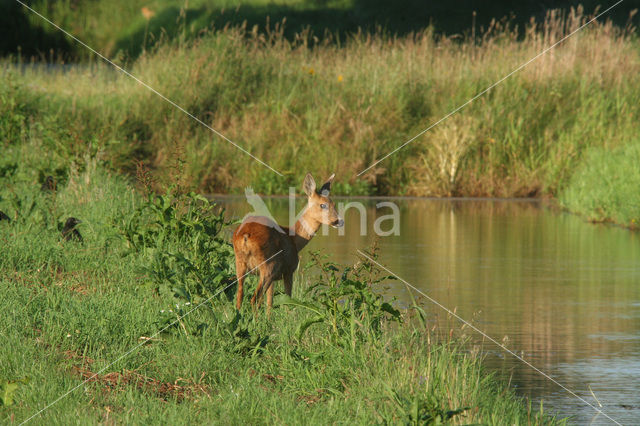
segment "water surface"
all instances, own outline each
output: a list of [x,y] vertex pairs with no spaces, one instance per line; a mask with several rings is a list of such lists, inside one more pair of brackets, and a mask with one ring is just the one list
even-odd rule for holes
[[[365,235],[361,235],[360,213],[354,209],[346,211],[344,236],[334,229],[314,238],[305,250],[321,250],[342,264],[355,261],[357,250],[369,247],[376,237],[373,224],[378,217],[392,213],[389,207],[375,208],[382,200],[397,203],[400,214],[399,235],[379,237],[380,261],[395,273],[481,329],[594,405],[598,405],[589,387],[607,414],[623,424],[640,424],[640,235],[617,227],[590,224],[573,215],[555,212],[532,201],[400,199],[334,199],[336,204],[358,201],[366,207]],[[607,419],[532,369],[476,334],[475,339],[487,354],[486,366],[507,378],[520,394],[532,398],[534,405],[544,402],[545,411],[564,417],[571,416],[576,424],[610,424]],[[232,217],[241,217],[253,210],[243,197],[220,199]],[[288,222],[288,199],[272,198],[265,200],[274,217],[284,224]],[[447,314],[438,307],[425,301],[430,314],[444,325]],[[389,291],[401,301],[409,299],[405,286],[398,282]],[[390,220],[382,223],[382,230],[389,230],[392,224]]]

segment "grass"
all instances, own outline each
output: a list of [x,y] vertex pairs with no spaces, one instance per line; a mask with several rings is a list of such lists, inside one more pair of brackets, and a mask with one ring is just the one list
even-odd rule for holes
[[560,201],[565,208],[574,211],[579,212],[589,220],[597,222],[613,222],[632,229],[637,229],[640,222],[640,195],[638,191],[640,184],[640,172],[637,166],[640,160],[640,144],[635,142],[610,150],[602,148],[592,149],[586,154],[584,162],[572,176]]
[[638,131],[638,43],[634,35],[608,23],[595,23],[360,177],[357,173],[416,134],[584,22],[588,18],[576,10],[566,18],[550,12],[537,32],[532,25],[521,42],[509,27],[495,26],[478,40],[455,41],[434,36],[430,30],[399,39],[383,33],[354,35],[342,44],[308,44],[309,33],[292,42],[285,38],[282,27],[273,28],[269,35],[238,27],[211,32],[196,40],[167,42],[141,56],[131,66],[132,73],[285,175],[278,176],[132,80],[99,63],[68,68],[3,65],[5,85],[0,91],[6,112],[2,118],[5,145],[19,143],[28,132],[40,132],[72,157],[90,150],[99,151],[114,170],[133,174],[135,159],[145,161],[163,186],[178,157],[182,158],[187,185],[201,192],[240,192],[247,184],[264,193],[285,193],[290,185],[296,186],[306,169],[328,174],[339,170],[337,191],[348,194],[517,197],[522,196],[558,196],[582,160],[584,149],[625,145]]
[[[295,279],[294,298],[281,300],[268,320],[263,312],[253,315],[248,303],[237,313],[231,295],[219,292],[233,275],[232,258],[219,214],[192,194],[145,198],[125,179],[109,171],[101,159],[87,155],[58,176],[57,192],[41,192],[38,169],[66,164],[64,155],[40,156],[46,139],[32,133],[25,144],[6,146],[2,161],[17,165],[5,170],[0,178],[0,208],[13,220],[0,222],[0,240],[4,246],[0,262],[0,308],[5,315],[0,334],[0,423],[23,422],[70,390],[78,387],[32,420],[40,424],[80,424],[108,422],[182,424],[217,421],[228,423],[311,423],[374,422],[433,423],[448,419],[453,423],[514,424],[542,424],[559,422],[527,405],[482,369],[482,356],[464,350],[461,341],[441,340],[407,313],[400,315],[370,290],[378,275],[371,264],[361,263],[353,269],[316,262],[318,269],[302,269]],[[63,241],[57,226],[70,214],[82,220],[83,244]]]

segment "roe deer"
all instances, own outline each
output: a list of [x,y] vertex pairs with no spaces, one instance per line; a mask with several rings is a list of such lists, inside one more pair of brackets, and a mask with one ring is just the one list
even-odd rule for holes
[[256,268],[259,272],[259,282],[251,301],[252,306],[260,302],[263,292],[267,292],[267,312],[272,308],[274,281],[284,279],[285,294],[291,296],[293,275],[298,265],[299,259],[298,254],[312,238],[322,224],[340,227],[345,224],[338,214],[334,204],[328,197],[334,174],[324,183],[319,192],[316,192],[316,184],[311,174],[307,173],[302,187],[308,198],[308,203],[292,231],[286,227],[281,227],[270,219],[263,216],[248,216],[233,234],[233,244],[236,261],[236,271],[238,284],[236,304],[238,311],[242,306],[244,277],[247,271]]

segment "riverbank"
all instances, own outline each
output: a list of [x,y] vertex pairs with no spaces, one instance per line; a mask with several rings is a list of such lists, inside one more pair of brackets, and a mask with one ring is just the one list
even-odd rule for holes
[[[171,184],[170,174],[179,167],[183,185],[203,193],[239,193],[247,185],[264,194],[284,194],[299,182],[306,169],[322,175],[338,171],[336,194],[492,197],[554,197],[569,209],[593,220],[610,220],[630,227],[640,219],[639,203],[626,203],[627,195],[619,185],[610,186],[624,206],[617,207],[604,197],[591,198],[608,178],[581,178],[575,173],[590,173],[590,163],[638,146],[640,55],[636,36],[609,23],[596,22],[382,162],[358,177],[361,171],[517,67],[585,22],[588,17],[575,13],[566,17],[551,14],[519,40],[511,29],[497,24],[478,40],[441,38],[430,30],[402,37],[364,34],[352,36],[342,44],[309,43],[303,34],[295,42],[285,37],[281,26],[268,36],[250,29],[232,28],[207,33],[196,40],[166,42],[141,55],[129,68],[136,76],[279,172],[273,172],[131,79],[102,64],[88,64],[81,67],[44,67],[3,63],[2,72],[0,136],[5,146],[22,143],[28,137],[40,138],[48,149],[64,152],[66,165],[74,162],[76,158],[96,154],[116,172],[134,175],[138,160],[150,168],[157,190]],[[632,187],[640,182],[632,166],[615,167],[615,172]]]
[[[2,423],[21,422],[55,401],[33,420],[50,423],[92,423],[105,422],[189,424],[223,418],[229,423],[331,423],[349,420],[359,422],[424,422],[450,419],[455,424],[553,423],[557,422],[515,396],[512,390],[483,371],[481,354],[463,350],[462,341],[441,336],[421,322],[416,312],[397,313],[369,289],[378,274],[372,264],[360,263],[343,277],[343,266],[315,262],[322,275],[304,267],[296,277],[293,300],[279,299],[269,321],[262,311],[254,317],[247,302],[239,315],[233,307],[233,253],[220,233],[225,226],[217,212],[196,196],[184,195],[149,202],[123,178],[110,172],[94,157],[88,156],[73,163],[66,174],[57,174],[54,192],[37,183],[42,164],[64,162],[64,153],[42,157],[43,141],[30,138],[26,144],[8,146],[2,153],[15,167],[3,167],[0,177],[0,208],[11,220],[0,220],[0,239],[4,246],[0,264],[1,308],[5,315],[0,352],[0,384],[3,388],[0,412]],[[84,242],[66,241],[60,230],[69,215],[82,219],[77,228]]]

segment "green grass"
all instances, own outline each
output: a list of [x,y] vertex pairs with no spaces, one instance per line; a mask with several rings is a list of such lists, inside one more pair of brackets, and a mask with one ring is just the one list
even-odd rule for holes
[[[239,317],[226,293],[215,296],[232,273],[232,256],[220,230],[219,216],[192,196],[160,197],[152,204],[121,177],[105,169],[105,163],[88,154],[64,170],[65,157],[54,153],[43,159],[44,140],[32,133],[24,144],[7,146],[3,151],[4,172],[0,179],[0,208],[13,219],[0,222],[0,241],[4,247],[0,259],[0,309],[5,317],[0,332],[0,385],[6,392],[0,401],[0,423],[21,422],[79,385],[33,420],[37,424],[88,424],[108,422],[140,424],[248,423],[425,423],[452,416],[452,423],[535,424],[557,422],[532,409],[482,369],[481,357],[465,351],[461,342],[441,340],[405,315],[405,323],[398,324],[367,283],[376,282],[362,264],[346,275],[348,282],[328,264],[324,266],[325,277],[305,268],[296,277],[293,300],[276,306],[269,320],[262,311],[254,316],[246,302]],[[70,215],[80,218],[84,244],[62,241],[57,225]],[[56,193],[40,192],[39,171],[46,167],[61,169]],[[110,364],[152,335],[156,336],[114,364]],[[309,313],[309,307],[322,314],[319,320]],[[85,385],[81,381],[100,373]],[[169,265],[172,274],[162,275]],[[348,301],[366,300],[365,305]],[[307,291],[315,283],[315,294]],[[159,335],[155,334],[180,319]]]
[[582,160],[585,148],[624,145],[638,132],[640,84],[634,65],[640,60],[637,38],[608,23],[595,23],[362,176],[357,173],[422,130],[585,21],[586,17],[577,13],[565,19],[552,14],[541,24],[543,32],[529,31],[522,42],[507,28],[494,28],[479,44],[468,40],[457,42],[432,36],[431,30],[399,39],[385,34],[354,36],[339,46],[334,44],[308,46],[306,35],[296,42],[287,41],[281,30],[266,35],[236,28],[209,33],[194,41],[165,42],[131,64],[132,73],[284,174],[278,176],[132,80],[101,64],[49,69],[28,66],[20,72],[11,64],[3,64],[5,84],[0,90],[5,112],[0,120],[4,144],[15,144],[32,131],[72,158],[93,150],[116,171],[133,173],[135,159],[144,161],[152,170],[160,187],[168,185],[178,157],[183,163],[184,184],[201,192],[240,192],[247,184],[264,193],[286,193],[289,185],[297,186],[307,169],[323,175],[339,171],[337,191],[345,194],[496,196],[559,195]]
[[[178,3],[160,2],[146,5],[165,18],[154,17],[147,25],[165,29],[167,36],[145,45],[129,29],[144,24],[147,38],[150,33],[140,11],[143,3],[130,2],[126,8],[111,8],[100,2],[82,3],[82,7],[70,8],[57,1],[48,10],[53,18],[126,65],[132,73],[282,173],[280,177],[140,85],[106,65],[89,60],[69,68],[62,63],[49,67],[7,59],[0,66],[4,84],[0,88],[0,143],[6,148],[36,137],[45,152],[55,152],[61,159],[55,168],[44,159],[37,166],[41,177],[55,172],[64,175],[79,157],[91,156],[115,172],[132,176],[140,160],[150,169],[154,189],[163,192],[179,171],[182,186],[204,193],[240,193],[247,185],[265,194],[283,194],[300,182],[307,170],[324,176],[338,171],[335,193],[350,195],[483,196],[506,197],[538,196],[563,199],[565,206],[594,220],[611,220],[629,226],[636,213],[620,184],[606,186],[615,175],[583,180],[575,171],[588,169],[595,156],[607,157],[634,144],[640,123],[639,43],[636,33],[607,21],[595,22],[360,177],[359,172],[588,20],[583,11],[553,12],[518,31],[501,22],[474,37],[448,38],[435,35],[437,26],[397,35],[384,29],[317,38],[310,29],[295,33],[271,20],[270,31],[248,25],[200,31],[206,19],[189,27],[185,22],[199,17],[187,10],[206,10],[204,3],[192,2],[184,14],[170,12]],[[317,13],[324,8],[361,9],[341,1],[311,5],[293,0],[277,5],[257,2],[251,6]],[[141,50],[139,57],[116,47],[120,31],[128,33],[122,39]],[[609,193],[598,206],[589,201],[592,194]],[[218,14],[225,5],[216,3],[213,7]],[[633,181],[633,169],[622,180]]]
[[613,222],[636,230],[640,221],[640,171],[637,166],[640,162],[640,145],[637,141],[613,149],[599,148],[589,150],[582,165],[578,168],[571,178],[560,200],[562,205],[572,211],[579,212],[590,220],[598,222]]

